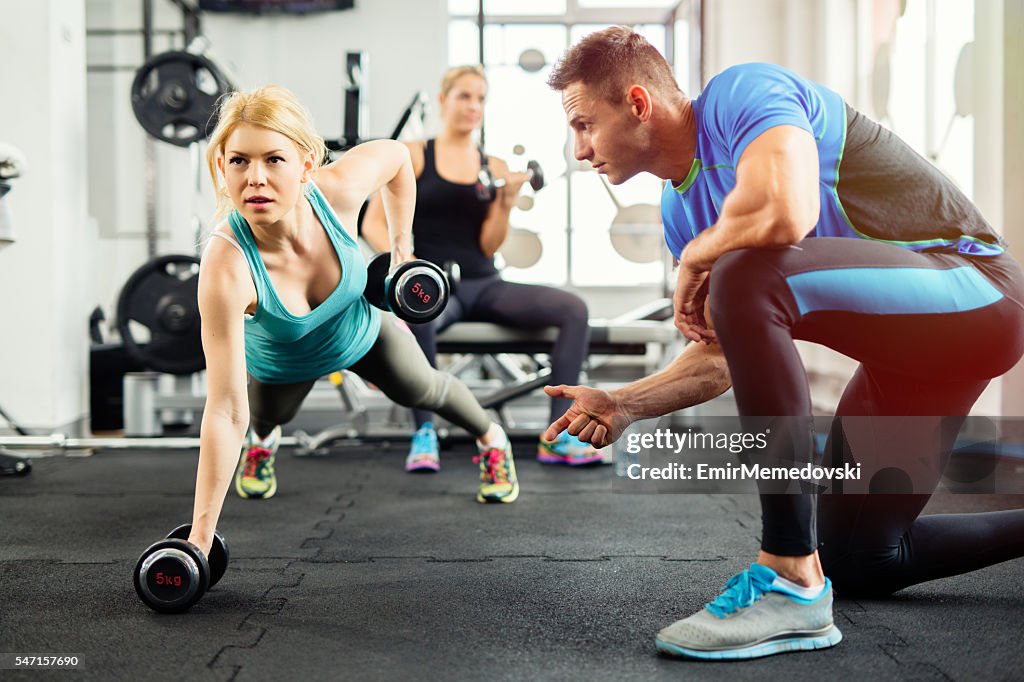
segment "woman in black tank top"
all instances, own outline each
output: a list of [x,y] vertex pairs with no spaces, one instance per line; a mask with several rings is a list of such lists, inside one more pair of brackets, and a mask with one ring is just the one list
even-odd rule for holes
[[[442,266],[449,260],[460,264],[461,280],[442,316],[429,323],[409,326],[432,365],[436,365],[436,334],[458,320],[485,321],[515,328],[533,329],[554,326],[560,329],[551,353],[551,384],[575,384],[589,347],[588,307],[579,296],[559,288],[505,282],[495,266],[494,255],[508,235],[510,213],[527,174],[510,172],[502,159],[484,156],[473,138],[482,121],[487,84],[482,68],[469,66],[450,69],[442,80],[439,102],[443,128],[436,139],[408,143],[417,177],[417,200],[413,223],[414,255]],[[437,471],[439,467],[437,440],[430,411],[413,410],[417,428],[406,464],[407,471]],[[557,442],[539,441],[537,458],[544,463],[577,465],[601,462],[602,454],[564,431]],[[373,200],[367,210],[361,234],[376,251],[389,250],[383,210],[379,200]],[[494,177],[507,180],[490,201],[479,198],[475,184],[485,162]],[[560,417],[571,404],[569,398],[552,399],[551,422]]]

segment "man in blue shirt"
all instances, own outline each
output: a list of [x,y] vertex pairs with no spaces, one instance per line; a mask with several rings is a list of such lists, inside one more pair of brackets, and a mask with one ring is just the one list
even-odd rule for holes
[[[662,206],[666,243],[680,264],[674,302],[676,327],[692,342],[666,370],[609,393],[586,387],[548,386],[548,394],[573,398],[574,404],[543,436],[549,439],[563,429],[599,447],[615,440],[630,422],[699,404],[733,387],[740,416],[772,419],[791,430],[785,458],[809,462],[811,402],[807,378],[794,339],[827,345],[861,363],[837,407],[837,417],[966,416],[988,382],[1013,367],[1024,352],[1024,275],[997,232],[954,185],[892,133],[850,107],[837,93],[772,64],[733,66],[711,80],[700,97],[690,100],[680,90],[665,59],[642,37],[619,26],[586,37],[562,57],[547,82],[563,94],[563,105],[575,138],[575,154],[617,185],[644,170],[666,180]],[[660,651],[695,659],[737,659],[834,646],[842,637],[832,621],[832,581],[843,594],[883,595],[923,581],[961,573],[1024,555],[1024,511],[918,518],[937,480],[921,495],[911,487],[879,499],[864,495],[762,494],[762,546],[753,566],[731,579],[719,597],[706,608],[663,629],[655,640]],[[940,471],[957,431],[932,428],[933,440],[922,439],[919,452],[906,452],[905,462],[930,456]]]

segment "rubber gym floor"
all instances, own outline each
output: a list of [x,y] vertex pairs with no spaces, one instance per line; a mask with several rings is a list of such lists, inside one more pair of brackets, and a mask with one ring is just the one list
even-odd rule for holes
[[[102,452],[86,457],[37,457],[30,477],[0,479],[0,653],[77,653],[84,667],[74,671],[3,671],[4,679],[193,680],[382,680],[417,679],[474,680],[885,679],[931,680],[1020,679],[1024,676],[1024,561],[1007,562],[975,573],[916,586],[886,601],[836,599],[835,617],[845,639],[832,650],[783,655],[750,662],[706,663],[670,659],[656,653],[652,639],[659,628],[698,609],[754,557],[759,527],[756,496],[630,495],[612,491],[612,467],[576,470],[538,465],[529,442],[516,443],[522,495],[513,505],[479,505],[473,497],[478,478],[468,442],[444,451],[439,475],[404,474],[404,446],[347,446],[323,457],[298,457],[283,449],[278,458],[279,493],[269,501],[247,501],[229,493],[219,527],[230,545],[231,561],[223,580],[186,614],[170,616],[150,611],[135,595],[130,576],[141,551],[191,516],[196,452]],[[1024,507],[1024,497],[960,496],[935,497],[925,513]]]

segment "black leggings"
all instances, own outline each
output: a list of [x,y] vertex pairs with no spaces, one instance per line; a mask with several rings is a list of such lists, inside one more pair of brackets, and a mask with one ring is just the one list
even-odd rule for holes
[[[436,336],[453,323],[463,320],[468,321],[489,322],[520,329],[536,329],[553,326],[560,328],[550,356],[552,374],[549,384],[575,384],[588,351],[590,334],[588,309],[584,301],[574,293],[551,287],[507,282],[495,275],[491,277],[462,280],[444,311],[439,317],[429,323],[409,325],[431,365],[436,367]],[[551,402],[551,422],[556,421],[570,406],[572,401],[565,398],[554,398]],[[432,412],[416,408],[413,412],[417,426],[432,420]]]
[[[1013,368],[1024,350],[1024,274],[1012,257],[969,258],[954,254],[918,253],[889,244],[857,239],[812,238],[784,249],[744,249],[725,254],[712,269],[710,293],[713,321],[728,364],[741,417],[810,418],[812,409],[806,372],[793,340],[798,339],[825,345],[862,363],[839,401],[837,416],[951,417],[967,415],[989,380]],[[883,594],[923,581],[961,573],[1024,555],[1024,510],[978,514],[939,515],[917,518],[929,498],[929,494],[852,495],[762,494],[762,550],[782,556],[806,556],[819,547],[825,572],[842,592]],[[955,429],[945,429],[938,437],[924,438],[894,456],[906,463],[928,460],[940,471],[956,437]],[[792,439],[792,460],[809,462],[813,445],[810,436]],[[829,457],[843,448],[830,437],[825,450]],[[850,441],[866,434],[843,434]]]

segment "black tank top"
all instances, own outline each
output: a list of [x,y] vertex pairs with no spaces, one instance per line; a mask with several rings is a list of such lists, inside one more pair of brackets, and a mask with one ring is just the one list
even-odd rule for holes
[[417,194],[413,225],[413,249],[416,256],[443,266],[446,261],[454,261],[459,264],[462,276],[468,278],[488,277],[497,273],[493,260],[484,256],[479,245],[480,231],[491,204],[478,199],[474,185],[449,182],[438,175],[435,164],[434,139],[426,141],[423,170],[417,181]]

